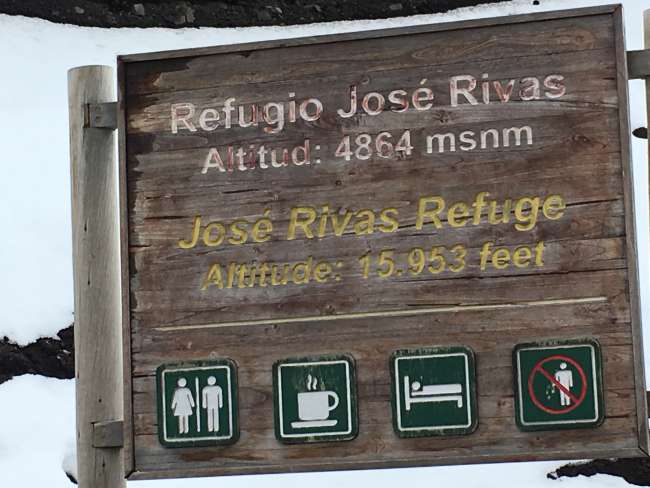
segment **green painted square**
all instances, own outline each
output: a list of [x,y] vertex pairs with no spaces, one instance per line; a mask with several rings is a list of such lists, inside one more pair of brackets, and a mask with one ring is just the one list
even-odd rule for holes
[[390,364],[392,384],[391,395],[392,401],[393,425],[396,433],[401,437],[444,436],[469,434],[475,430],[478,424],[476,400],[475,360],[473,351],[467,347],[458,346],[396,351],[391,357]]
[[239,436],[237,386],[237,376],[235,363],[228,359],[214,360],[161,365],[157,370],[158,431],[160,443],[167,447],[189,447],[223,445],[231,444],[237,441]]
[[273,367],[274,404],[275,410],[275,431],[277,439],[285,443],[298,443],[351,440],[357,436],[358,426],[356,379],[355,364],[352,357],[345,355],[286,359],[276,362]]
[[604,418],[604,407],[602,383],[602,368],[600,347],[597,341],[589,339],[565,341],[550,341],[516,345],[513,354],[516,393],[515,400],[516,421],[519,428],[525,431],[551,430],[593,427],[600,425]]

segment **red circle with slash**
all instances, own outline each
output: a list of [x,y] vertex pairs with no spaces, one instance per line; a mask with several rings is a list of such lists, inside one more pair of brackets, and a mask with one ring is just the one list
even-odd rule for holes
[[[533,404],[545,412],[554,415],[566,414],[572,411],[580,405],[584,401],[587,391],[587,378],[584,369],[575,360],[563,355],[553,355],[536,363],[531,372],[528,379],[528,391]],[[573,403],[570,405],[559,409],[550,407],[543,404],[536,396],[533,386],[533,381],[537,374],[544,376],[551,384],[569,397]],[[582,388],[577,396],[564,386],[552,375],[543,369],[543,365],[553,360],[561,360],[573,366],[577,371],[579,376],[582,381]]]

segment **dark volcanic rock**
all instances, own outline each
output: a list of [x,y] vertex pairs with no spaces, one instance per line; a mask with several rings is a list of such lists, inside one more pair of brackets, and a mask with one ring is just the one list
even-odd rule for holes
[[57,338],[42,338],[31,344],[21,347],[11,342],[5,337],[0,342],[0,384],[14,377],[24,374],[34,374],[63,379],[74,378],[74,338],[73,325],[60,331]]
[[392,0],[225,0],[218,1],[198,0],[180,2],[163,0],[154,2],[121,0],[59,0],[55,2],[46,0],[0,0],[0,13],[38,17],[55,22],[98,27],[168,27],[172,28],[208,26],[215,27],[236,27],[262,25],[283,25],[361,19],[374,19],[443,12],[457,8],[493,2],[498,0],[411,0],[399,2]]
[[622,477],[629,483],[640,486],[650,486],[650,459],[642,458],[635,459],[623,459],[595,460],[585,463],[568,464],[547,475],[551,479],[557,479],[561,477],[570,477],[585,476],[589,477],[598,474],[607,474]]

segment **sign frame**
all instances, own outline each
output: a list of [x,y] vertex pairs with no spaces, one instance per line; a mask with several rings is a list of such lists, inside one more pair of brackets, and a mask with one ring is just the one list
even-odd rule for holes
[[[618,5],[604,6],[475,20],[311,37],[152,53],[118,56],[118,132],[121,258],[124,394],[124,444],[125,475],[130,480],[237,474],[246,474],[381,468],[454,464],[460,462],[453,456],[442,456],[434,458],[428,455],[389,461],[302,464],[298,467],[285,464],[276,464],[260,467],[216,467],[205,469],[179,468],[141,471],[136,464],[134,402],[135,395],[131,361],[134,330],[131,323],[130,255],[127,183],[127,151],[126,144],[127,110],[125,94],[125,75],[127,65],[141,62],[228,53],[244,53],[252,51],[299,46],[316,46],[320,44],[430,33],[450,32],[455,30],[513,25],[538,21],[584,17],[607,14],[613,17],[615,28],[616,61],[619,104],[619,121],[620,153],[623,172],[625,224],[630,320],[633,344],[634,383],[638,446],[621,448],[616,452],[622,457],[648,456],[649,448],[646,394],[640,314],[632,167],[630,149],[630,132],[628,110],[627,66],[624,40],[622,7]],[[532,460],[530,453],[518,454],[500,452],[490,457],[490,462]],[[573,458],[591,458],[612,454],[612,448],[601,450],[581,450],[570,453]],[[540,455],[538,459],[565,459],[569,452],[553,451]],[[485,456],[463,457],[462,462],[486,462]],[[416,348],[421,346],[405,341],[403,348]],[[387,412],[387,425],[390,425],[390,412]],[[480,389],[480,378],[476,378]]]
[[[425,347],[417,349],[395,351],[390,357],[391,387],[391,406],[393,418],[393,427],[397,435],[402,438],[412,438],[434,436],[471,435],[478,427],[479,420],[478,416],[475,356],[472,349],[464,346],[446,346],[442,347]],[[400,392],[407,390],[400,377],[399,361],[406,361],[418,359],[431,359],[448,358],[457,356],[463,357],[466,376],[464,383],[465,389],[465,404],[468,409],[469,422],[465,425],[445,426],[404,427],[401,423],[401,410],[403,398]],[[419,398],[415,398],[416,403]]]
[[[327,355],[311,357],[288,358],[277,361],[272,367],[273,377],[274,423],[276,439],[280,442],[286,444],[301,444],[313,442],[344,441],[353,440],[358,434],[358,410],[356,369],[354,357],[344,354],[339,355]],[[284,432],[283,411],[283,403],[282,368],[305,367],[322,365],[326,366],[341,365],[345,366],[347,401],[347,428],[343,431],[307,434],[301,434],[297,432],[289,433]],[[335,404],[339,403],[338,397]],[[321,378],[321,387],[323,382]]]
[[[575,428],[591,428],[602,424],[606,407],[604,402],[602,370],[602,354],[598,341],[588,338],[584,339],[551,341],[543,341],[531,343],[518,344],[513,351],[513,364],[515,387],[515,412],[517,425],[521,430],[530,432],[552,430],[565,430]],[[591,349],[591,370],[592,381],[587,384],[584,370],[579,369],[583,381],[582,392],[575,401],[583,401],[589,385],[593,387],[594,419],[588,419],[528,422],[524,421],[524,395],[523,388],[531,389],[530,379],[522,375],[521,352],[533,350],[559,350],[580,347],[587,347]],[[567,356],[567,361],[574,365],[577,369],[582,367]],[[531,390],[528,394],[532,402],[536,403]],[[541,364],[549,360],[548,358],[534,366],[533,371]]]
[[[204,361],[198,361],[191,363],[167,363],[159,366],[156,373],[157,393],[157,400],[159,405],[158,416],[158,425],[165,424],[166,422],[165,374],[169,372],[224,369],[226,369],[227,392],[223,393],[225,402],[228,406],[228,418],[230,433],[228,437],[217,437],[213,439],[205,438],[185,441],[168,439],[166,426],[159,430],[159,441],[165,446],[170,448],[197,447],[208,447],[218,445],[230,445],[236,443],[239,438],[239,418],[237,368],[235,363],[227,358],[221,358],[216,360]],[[199,405],[201,399],[197,391],[196,395],[197,411],[201,411]],[[163,407],[159,408],[162,403]]]

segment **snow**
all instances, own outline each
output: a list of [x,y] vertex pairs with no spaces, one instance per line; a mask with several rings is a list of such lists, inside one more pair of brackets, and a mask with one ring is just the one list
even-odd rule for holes
[[[594,5],[598,1],[576,0],[541,1],[541,6],[533,6],[531,1],[517,1],[460,9],[449,13],[383,20],[340,22],[299,26],[227,29],[102,29],[53,24],[42,20],[0,15],[0,39],[4,48],[0,55],[5,66],[0,97],[0,112],[12,116],[0,118],[3,154],[1,161],[5,176],[0,182],[1,207],[0,218],[5,230],[0,262],[3,278],[0,282],[0,295],[3,299],[0,333],[22,346],[42,336],[53,336],[73,321],[73,302],[67,121],[67,70],[76,66],[94,64],[114,65],[117,54],[174,49],[392,27]],[[637,197],[640,249],[648,249],[647,214],[647,170],[644,141],[634,138],[633,153],[638,184]],[[628,49],[642,49],[642,8],[650,6],[649,0],[625,1]],[[645,124],[642,81],[630,83],[632,90],[631,119],[633,128]],[[648,285],[645,273],[641,273],[643,295],[647,294]],[[648,256],[642,252],[640,265],[646,270]],[[650,304],[644,301],[643,306],[646,317]]]
[[74,390],[74,381],[51,379],[33,375],[24,375],[0,386],[0,485],[7,487],[35,488],[40,487],[72,487],[61,466],[67,451],[71,452],[75,437]]
[[[530,0],[518,0],[457,10],[450,13],[375,21],[358,21],[298,26],[231,29],[98,29],[54,24],[36,19],[0,15],[0,58],[4,67],[0,84],[0,130],[3,155],[0,161],[4,176],[0,181],[0,220],[4,227],[0,264],[1,334],[22,345],[41,337],[50,336],[73,321],[73,307],[67,118],[67,70],[76,66],[94,64],[114,65],[116,55],[132,53],[345,32],[596,5],[602,2],[585,0],[543,0],[535,7]],[[74,382],[24,376],[0,385],[0,480],[3,486],[59,488],[72,486],[63,473],[62,465],[74,470]],[[220,485],[229,488],[281,487],[357,487],[361,485],[388,486],[399,483],[409,487],[430,484],[488,488],[508,486],[551,487],[560,483],[567,488],[628,486],[620,479],[607,476],[551,481],[544,476],[562,463],[554,462],[330,473],[237,477],[233,478],[129,483],[132,488],[195,488]],[[646,142],[632,137],[636,193],[638,240],[641,270],[648,270],[648,203]],[[624,0],[628,49],[642,49],[642,11],[650,7],[650,0]],[[645,125],[645,99],[642,81],[631,81],[631,128]],[[648,273],[641,272],[642,315],[649,318]]]

